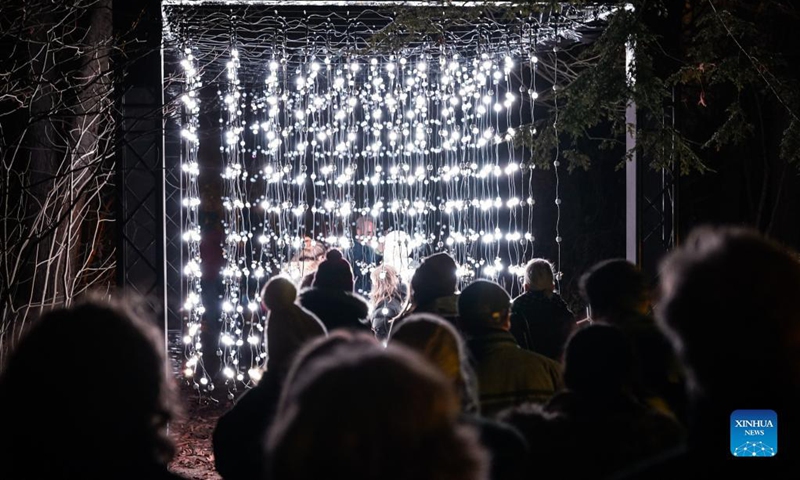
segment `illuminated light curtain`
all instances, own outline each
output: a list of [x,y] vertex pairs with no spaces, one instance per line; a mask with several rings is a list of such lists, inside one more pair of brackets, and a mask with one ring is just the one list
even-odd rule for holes
[[[191,21],[186,30],[171,22],[172,32],[203,37],[203,66],[223,74],[211,81],[219,86],[224,194],[223,203],[225,231],[221,330],[217,352],[229,393],[258,379],[266,363],[265,326],[259,291],[270,277],[281,272],[299,280],[307,272],[297,260],[302,248],[323,245],[351,252],[355,240],[384,252],[384,262],[396,264],[408,280],[421,258],[438,251],[447,251],[456,259],[461,287],[476,278],[494,279],[513,292],[534,250],[535,233],[531,151],[520,147],[518,126],[534,122],[538,57],[534,46],[550,44],[558,35],[539,19],[525,19],[524,35],[504,28],[478,27],[457,32],[443,42],[420,43],[390,53],[366,50],[363,39],[375,33],[366,22],[336,13],[325,13],[326,21],[287,19],[274,15],[240,18],[241,37],[234,28],[213,30],[209,25],[225,25],[233,17],[223,9],[207,14],[209,20],[193,23],[191,9],[171,7]],[[557,279],[561,279],[559,155],[553,161],[556,186]],[[355,221],[363,216],[373,219],[377,233],[355,239]],[[214,386],[187,353],[187,365],[209,391]],[[192,335],[191,348],[199,349],[199,321],[186,321]],[[354,269],[367,276],[376,265],[353,264]],[[241,64],[258,65],[240,77]],[[259,39],[256,44],[242,43],[248,34]],[[563,30],[573,41],[580,38],[574,31]],[[339,31],[346,23],[349,34]]]
[[[519,180],[526,174],[511,145],[516,132],[511,123],[511,111],[519,102],[519,95],[506,89],[515,61],[509,56],[484,54],[465,59],[454,53],[413,56],[272,58],[263,96],[253,97],[254,117],[246,130],[257,140],[252,158],[263,158],[258,175],[265,191],[258,199],[265,218],[259,236],[261,245],[274,245],[271,265],[264,265],[264,271],[281,270],[307,235],[317,242],[347,250],[353,245],[352,225],[359,215],[371,217],[377,226],[377,235],[359,240],[374,247],[385,245],[388,237],[408,242],[399,249],[413,252],[409,268],[422,256],[437,251],[448,250],[459,262],[464,277],[487,276],[494,279],[506,266],[498,254],[512,250],[516,262],[520,246],[531,240],[518,212],[533,205],[529,184]],[[385,247],[394,252],[395,244]]]
[[[347,252],[353,246],[354,222],[360,215],[373,219],[377,233],[358,240],[384,252],[386,263],[398,264],[407,279],[420,259],[436,251],[447,251],[456,259],[462,284],[480,277],[499,280],[507,270],[519,276],[534,239],[528,228],[533,201],[528,171],[512,144],[515,134],[513,109],[522,110],[521,96],[537,95],[531,88],[510,88],[512,71],[521,67],[511,55],[489,52],[463,56],[455,50],[406,56],[398,55],[373,56],[289,55],[271,58],[263,87],[243,86],[238,77],[239,51],[232,46],[226,62],[226,83],[218,92],[221,109],[225,231],[221,331],[217,354],[231,396],[239,384],[257,380],[268,356],[264,344],[264,320],[259,311],[259,291],[269,277],[281,271],[299,280],[303,273],[292,260],[305,245],[304,238]],[[377,265],[353,265],[366,275]]]
[[[225,88],[218,91],[221,108],[220,117],[223,138],[220,148],[223,164],[223,176],[224,242],[223,251],[224,265],[222,273],[223,292],[220,335],[217,351],[229,398],[233,398],[237,383],[256,381],[262,376],[260,368],[267,356],[263,333],[264,327],[260,313],[258,282],[254,285],[251,279],[263,277],[263,268],[253,262],[254,235],[251,223],[251,210],[258,206],[250,202],[250,185],[254,180],[247,168],[245,141],[247,123],[245,119],[249,98],[238,77],[240,62],[238,51],[235,46],[230,49],[226,65]],[[250,350],[242,348],[246,342]]]

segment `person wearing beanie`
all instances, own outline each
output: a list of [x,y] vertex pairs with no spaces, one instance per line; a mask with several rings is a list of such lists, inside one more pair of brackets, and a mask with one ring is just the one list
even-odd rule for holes
[[339,328],[346,328],[365,331],[372,331],[369,322],[369,306],[366,301],[353,292],[354,278],[351,266],[339,250],[333,249],[327,252],[325,260],[319,264],[311,288],[303,289],[298,298],[299,304],[317,316],[329,331]]
[[448,253],[440,252],[427,257],[423,260],[414,272],[410,284],[409,298],[404,309],[391,323],[390,332],[396,328],[410,315],[414,313],[429,313],[437,315],[445,319],[461,331],[458,315],[458,296],[455,292],[457,288],[456,262]]
[[275,277],[268,282],[263,290],[262,301],[268,311],[267,324],[268,370],[274,371],[278,370],[285,371],[290,365],[294,355],[308,339],[326,335],[327,331],[323,323],[312,313],[295,303],[297,296],[297,291],[292,281],[284,277]]
[[308,341],[327,335],[326,328],[316,316],[296,303],[297,290],[291,280],[280,275],[269,280],[262,291],[262,306],[267,312],[267,369],[259,383],[239,398],[233,408],[220,418],[213,433],[212,441],[215,457],[215,467],[225,480],[260,478],[266,467],[262,461],[263,439],[271,424],[279,401],[282,383],[296,355]]
[[458,299],[459,320],[467,339],[467,345],[471,354],[478,383],[481,412],[490,416],[503,409],[527,402],[546,402],[562,387],[561,365],[542,355],[520,348],[510,331],[511,297],[498,283],[477,279],[464,289]]
[[316,287],[337,289],[345,291],[352,291],[354,283],[353,271],[349,262],[343,258],[342,252],[336,249],[332,249],[327,253],[324,261],[319,265],[312,285]]

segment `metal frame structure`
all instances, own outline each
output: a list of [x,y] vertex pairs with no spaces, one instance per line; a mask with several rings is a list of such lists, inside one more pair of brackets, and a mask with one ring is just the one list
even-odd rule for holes
[[[662,257],[677,245],[678,239],[678,185],[679,173],[673,160],[669,167],[656,170],[640,168],[636,152],[637,140],[637,119],[636,104],[631,101],[626,108],[626,123],[628,127],[626,135],[626,153],[628,157],[626,165],[626,259],[637,265],[647,274],[654,278],[658,276],[658,264]],[[673,104],[666,109],[662,121],[675,127],[674,90],[673,92]],[[635,59],[633,48],[627,48],[626,53],[626,71]],[[628,72],[630,82],[635,84],[635,78]]]
[[116,83],[118,116],[116,178],[118,200],[117,217],[117,286],[124,292],[136,295],[146,300],[153,314],[162,320],[165,336],[167,328],[167,276],[165,248],[167,235],[165,215],[165,189],[162,67],[159,4],[157,0],[150,0],[136,5],[120,1],[113,4],[115,36],[125,38],[130,49],[124,52],[126,57],[117,59],[125,72],[119,72]]
[[[180,141],[165,122],[164,113],[163,57],[161,31],[161,6],[172,5],[194,6],[209,5],[309,5],[308,1],[281,0],[230,1],[218,0],[148,0],[145,4],[117,1],[114,6],[115,27],[119,32],[135,24],[134,39],[140,42],[141,57],[128,67],[128,74],[117,82],[119,114],[117,178],[119,201],[118,216],[117,281],[122,290],[130,290],[147,298],[155,311],[162,317],[165,331],[180,329],[181,278],[183,261],[183,250],[180,239],[182,209],[180,203],[181,179],[178,160],[168,152],[178,152],[179,148],[166,148],[165,141],[171,144]],[[656,172],[640,169],[636,156],[636,105],[631,103],[626,112],[626,122],[632,126],[626,137],[626,148],[631,155],[626,168],[626,258],[649,271],[660,256],[674,246],[677,240],[677,172],[671,169]],[[383,6],[399,4],[393,1],[314,1],[315,6]],[[441,6],[437,1],[401,2],[405,6]],[[141,11],[146,13],[148,20],[135,22]],[[463,2],[463,7],[478,6],[481,2]],[[666,121],[675,121],[671,114]]]
[[[639,180],[638,208],[639,212],[638,245],[639,253],[637,262],[645,273],[649,274],[652,278],[656,278],[658,274],[658,265],[662,257],[676,246],[679,239],[678,230],[678,182],[680,174],[673,159],[669,167],[658,170],[647,169],[640,172]],[[674,92],[673,93],[673,105],[665,109],[662,122],[672,124],[673,130],[675,125]],[[665,152],[664,157],[670,156],[669,152]]]

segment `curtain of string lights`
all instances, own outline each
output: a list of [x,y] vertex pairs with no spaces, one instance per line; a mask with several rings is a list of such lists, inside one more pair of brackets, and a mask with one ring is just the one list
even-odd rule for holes
[[[219,151],[224,187],[224,265],[219,277],[223,287],[220,342],[214,346],[230,396],[238,386],[258,380],[266,360],[265,323],[259,292],[268,278],[281,272],[298,280],[305,274],[297,252],[315,243],[347,252],[357,242],[383,253],[382,263],[394,265],[408,279],[421,258],[442,250],[455,257],[462,285],[478,278],[494,279],[513,291],[535,249],[535,234],[554,236],[560,252],[561,232],[537,232],[533,208],[542,201],[560,210],[561,198],[538,198],[532,187],[530,152],[521,146],[519,135],[535,135],[535,130],[518,130],[535,121],[539,61],[554,63],[558,39],[579,40],[576,25],[597,12],[578,11],[558,16],[558,26],[541,17],[516,18],[513,25],[483,19],[481,23],[464,23],[435,38],[426,38],[396,49],[368,43],[393,20],[390,15],[370,10],[279,15],[279,11],[230,10],[217,6],[200,13],[204,21],[193,21],[185,6],[165,7],[165,28],[179,55],[184,88],[182,124],[185,220],[183,229],[190,258],[185,268],[185,374],[199,388],[213,389],[212,375],[204,369],[200,332],[204,310],[200,289],[198,158],[201,75],[213,88],[222,138]],[[372,221],[376,230],[356,233],[356,220],[364,216]],[[380,265],[356,263],[352,267],[365,276]],[[554,181],[558,183],[558,157],[554,158]],[[558,88],[550,79],[546,88]]]

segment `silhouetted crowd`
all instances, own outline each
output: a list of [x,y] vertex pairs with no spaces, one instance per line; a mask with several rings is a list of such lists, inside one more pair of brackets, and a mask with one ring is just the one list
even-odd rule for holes
[[[404,480],[797,478],[800,474],[798,418],[800,401],[800,267],[799,255],[749,229],[704,227],[697,229],[661,263],[659,288],[652,292],[638,267],[620,258],[601,262],[582,275],[579,288],[591,315],[578,321],[555,289],[552,264],[537,258],[527,264],[523,294],[513,300],[497,283],[478,279],[457,292],[456,263],[442,252],[424,258],[406,286],[394,268],[386,264],[371,271],[369,302],[353,291],[356,282],[351,265],[339,250],[329,250],[305,289],[280,274],[267,282],[261,296],[267,319],[268,365],[259,383],[241,396],[219,420],[213,435],[216,468],[224,480],[377,479]],[[28,330],[0,375],[0,479],[179,479],[166,469],[174,450],[166,428],[177,412],[174,383],[166,368],[162,335],[132,307],[118,300],[94,297],[45,313]],[[777,456],[742,459],[731,454],[731,413],[743,409],[774,409],[779,423]]]

